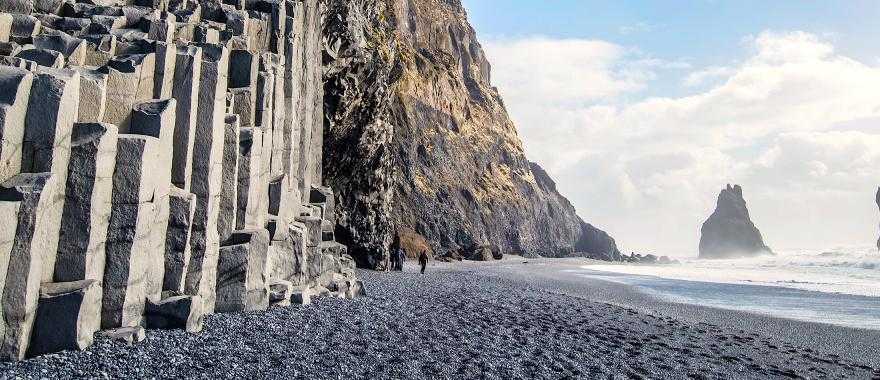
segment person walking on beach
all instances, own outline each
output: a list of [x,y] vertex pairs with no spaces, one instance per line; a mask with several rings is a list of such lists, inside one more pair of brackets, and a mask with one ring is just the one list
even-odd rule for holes
[[406,256],[405,251],[402,247],[398,247],[396,254],[397,256],[397,271],[403,271],[404,269],[404,264],[406,260]]
[[398,266],[397,259],[398,261],[398,255],[399,247],[393,247],[389,258],[390,262],[390,271],[396,271]]
[[389,248],[390,254],[386,257],[386,261],[390,264],[386,267],[388,271],[395,271],[400,270],[397,268],[402,268],[402,263],[399,263],[399,253],[401,249],[401,246],[398,239],[394,239],[396,240],[391,244]]
[[404,255],[402,247],[399,246],[393,250],[391,255],[392,267],[392,271],[403,271],[403,257]]
[[426,250],[423,250],[420,255],[419,258],[419,263],[421,267],[421,274],[424,274],[428,261],[428,257],[427,252]]

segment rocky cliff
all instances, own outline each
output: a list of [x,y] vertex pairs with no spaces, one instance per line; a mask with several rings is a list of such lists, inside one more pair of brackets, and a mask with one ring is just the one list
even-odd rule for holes
[[703,225],[699,249],[699,258],[716,259],[743,257],[772,254],[772,250],[764,244],[761,233],[751,220],[743,195],[742,188],[738,185],[733,186],[727,185],[726,189],[722,190],[718,198],[716,209]]
[[325,0],[325,103],[326,111],[324,173],[326,182],[337,191],[341,211],[337,232],[338,237],[352,247],[352,251],[361,266],[382,269],[387,263],[386,247],[399,236],[404,241],[425,239],[436,254],[477,246],[495,245],[501,252],[555,257],[581,255],[605,259],[620,259],[616,244],[610,236],[581,220],[544,170],[527,160],[520,140],[496,88],[491,85],[490,66],[459,0]]
[[88,0],[43,1],[0,0],[0,220],[0,359],[18,360],[28,356],[89,347],[96,332],[131,342],[144,339],[143,329],[182,329],[199,332],[206,314],[259,310],[309,301],[310,294],[352,297],[362,294],[347,248],[335,241],[335,195],[321,181],[323,134],[323,9],[317,0],[174,0],[170,1]]

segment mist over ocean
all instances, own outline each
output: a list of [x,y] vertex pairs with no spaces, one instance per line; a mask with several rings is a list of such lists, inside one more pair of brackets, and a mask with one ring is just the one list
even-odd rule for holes
[[861,328],[880,329],[880,257],[874,247],[842,247],[833,249],[796,249],[779,251],[776,256],[723,260],[685,260],[675,265],[622,265],[608,264],[583,266],[579,274],[627,284],[664,300],[752,312],[772,316]]

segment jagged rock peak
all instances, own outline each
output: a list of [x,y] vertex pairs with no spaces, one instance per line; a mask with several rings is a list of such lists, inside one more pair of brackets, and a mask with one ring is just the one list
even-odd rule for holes
[[765,245],[761,233],[751,220],[741,186],[728,184],[726,188],[719,195],[715,211],[702,226],[702,232],[699,249],[699,257],[707,259],[717,259],[755,256],[769,254],[773,254],[772,250]]

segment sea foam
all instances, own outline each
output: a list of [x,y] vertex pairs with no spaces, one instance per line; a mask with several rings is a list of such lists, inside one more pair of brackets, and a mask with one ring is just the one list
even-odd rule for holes
[[652,276],[678,280],[738,284],[774,286],[829,293],[835,293],[875,297],[880,297],[880,255],[874,247],[845,247],[831,250],[817,250],[803,249],[778,251],[778,255],[752,258],[721,260],[683,260],[680,264],[668,265],[587,265],[584,269],[627,274]]

